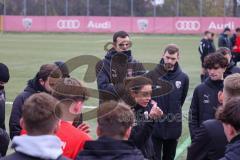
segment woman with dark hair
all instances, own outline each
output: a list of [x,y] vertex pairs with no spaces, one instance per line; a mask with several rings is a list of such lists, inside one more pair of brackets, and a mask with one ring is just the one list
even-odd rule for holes
[[164,114],[161,110],[153,100],[151,100],[152,88],[152,81],[145,77],[139,76],[137,77],[129,78],[125,80],[125,89],[127,93],[126,95],[125,102],[129,104],[132,108],[135,114],[136,121],[132,129],[131,134],[129,140],[132,140],[135,144],[142,152],[145,158],[152,160],[156,159],[155,158],[155,155],[152,142],[151,140],[152,130],[153,132],[154,121],[159,118]]

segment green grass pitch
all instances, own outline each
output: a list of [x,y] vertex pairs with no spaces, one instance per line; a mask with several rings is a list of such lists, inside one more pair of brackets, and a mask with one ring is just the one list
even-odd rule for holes
[[[81,34],[77,33],[71,34],[35,33],[30,34],[28,33],[2,33],[0,36],[0,62],[7,64],[10,70],[11,78],[9,82],[6,86],[7,101],[12,102],[18,93],[22,91],[26,85],[27,81],[35,75],[41,65],[47,63],[53,63],[54,61],[61,60],[66,61],[80,55],[93,55],[103,59],[105,54],[103,47],[106,42],[110,42],[112,38],[112,34]],[[131,36],[133,43],[132,51],[135,58],[143,62],[147,62],[158,63],[164,48],[167,44],[174,43],[180,47],[180,64],[183,71],[189,75],[190,79],[190,84],[188,96],[183,107],[183,130],[181,138],[179,140],[178,152],[180,153],[176,159],[181,160],[185,159],[186,155],[186,149],[182,153],[181,151],[186,148],[181,144],[186,143],[186,140],[189,135],[188,130],[187,115],[193,90],[200,81],[199,75],[200,71],[200,65],[199,54],[197,49],[201,38],[200,36],[174,35],[147,35],[133,34]],[[86,67],[83,66],[75,70],[72,74],[77,79],[82,80]],[[96,138],[95,130],[96,120],[87,121],[91,126],[91,135]],[[9,103],[6,107],[6,125],[8,126],[9,115],[12,107]],[[96,99],[91,99],[85,104],[88,105],[95,106],[99,104]],[[85,84],[89,87],[96,88],[96,82],[94,83]]]

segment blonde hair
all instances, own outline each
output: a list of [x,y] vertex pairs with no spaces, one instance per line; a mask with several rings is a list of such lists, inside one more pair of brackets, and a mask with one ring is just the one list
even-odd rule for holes
[[235,74],[230,75],[225,78],[224,83],[224,95],[226,99],[231,99],[229,98],[240,96],[240,75],[239,73],[235,73]]

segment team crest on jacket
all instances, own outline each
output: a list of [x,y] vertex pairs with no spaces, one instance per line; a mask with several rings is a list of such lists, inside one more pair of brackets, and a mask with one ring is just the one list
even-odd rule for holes
[[177,81],[176,80],[175,85],[177,89],[181,88],[181,85],[182,87],[181,81]]

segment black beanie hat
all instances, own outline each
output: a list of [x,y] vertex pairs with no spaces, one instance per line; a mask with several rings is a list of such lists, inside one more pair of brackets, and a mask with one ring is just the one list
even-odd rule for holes
[[8,68],[5,64],[1,63],[0,64],[0,81],[3,82],[7,83],[10,77],[9,73],[9,69]]

